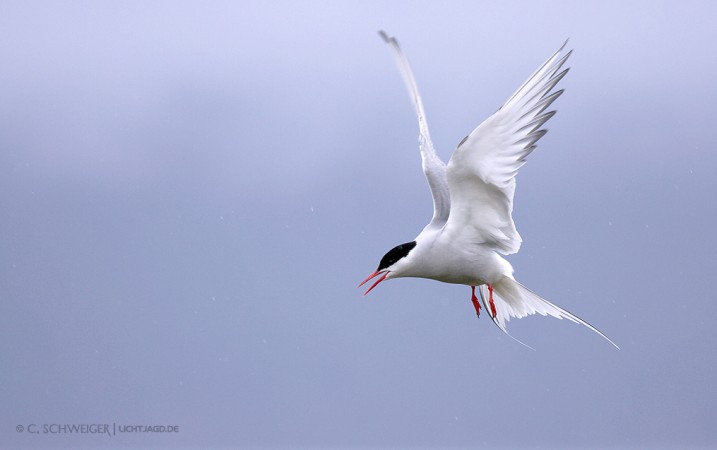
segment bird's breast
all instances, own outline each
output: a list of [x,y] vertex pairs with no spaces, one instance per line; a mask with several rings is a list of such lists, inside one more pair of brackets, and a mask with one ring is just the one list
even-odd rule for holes
[[463,246],[437,241],[431,245],[424,247],[422,251],[416,252],[413,267],[404,276],[427,278],[447,283],[477,286],[483,284],[495,282],[505,275],[512,275],[512,268],[509,263],[494,251],[478,245]]

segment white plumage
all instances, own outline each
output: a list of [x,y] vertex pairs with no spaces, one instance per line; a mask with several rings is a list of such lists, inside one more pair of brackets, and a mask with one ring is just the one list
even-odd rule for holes
[[384,256],[377,270],[364,280],[361,285],[380,275],[379,279],[365,292],[368,293],[383,280],[402,277],[417,277],[470,286],[473,290],[472,300],[476,311],[480,315],[480,306],[475,295],[475,287],[479,287],[481,300],[495,324],[506,333],[505,323],[512,317],[520,318],[535,313],[568,319],[587,326],[617,347],[609,338],[585,321],[540,297],[514,280],[512,265],[501,256],[516,253],[521,246],[521,238],[512,219],[513,200],[517,173],[546,131],[542,127],[556,112],[547,110],[563,91],[554,89],[569,69],[561,69],[572,52],[561,55],[565,44],[531,75],[500,109],[483,122],[459,143],[447,166],[437,156],[431,140],[422,103],[412,71],[396,39],[380,32],[383,38],[391,48],[416,110],[419,126],[419,139],[423,170],[431,190],[435,210],[431,221],[413,241],[396,247]]

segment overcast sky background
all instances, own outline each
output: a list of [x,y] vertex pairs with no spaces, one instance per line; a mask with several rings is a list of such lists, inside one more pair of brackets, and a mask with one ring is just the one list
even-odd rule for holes
[[[2,448],[367,447],[685,448],[717,446],[715,319],[716,194],[717,12],[712,2],[98,2],[0,2],[0,441]],[[487,317],[475,318],[469,288],[410,278],[386,282],[365,298],[356,287],[391,247],[414,238],[432,216],[430,195],[421,172],[414,113],[390,53],[376,32],[381,28],[398,37],[414,68],[438,153],[447,160],[458,141],[497,108],[567,37],[575,50],[549,132],[519,174],[514,216],[524,242],[520,253],[510,258],[520,282],[595,325],[622,347],[619,351],[583,326],[540,316],[509,322],[509,331],[536,349],[528,350],[501,333]],[[15,431],[18,425],[55,423],[179,425],[176,434],[50,435]]]

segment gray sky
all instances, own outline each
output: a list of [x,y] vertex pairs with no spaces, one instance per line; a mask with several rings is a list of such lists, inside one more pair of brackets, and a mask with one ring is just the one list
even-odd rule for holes
[[[711,2],[296,2],[5,2],[0,7],[0,441],[2,448],[362,447],[609,448],[710,447],[717,444],[714,260],[717,251],[715,201],[717,71],[715,9]],[[492,112],[567,38],[575,51],[550,130],[518,177],[514,217],[525,244],[510,260],[520,282],[598,327],[622,347],[620,352],[585,328],[552,318],[532,317],[508,323],[510,332],[538,350],[532,352],[503,335],[486,317],[475,318],[469,288],[410,278],[386,282],[365,298],[356,287],[391,246],[411,240],[431,218],[431,199],[420,169],[415,118],[389,50],[375,32],[381,28],[398,37],[414,68],[438,153],[446,160],[459,140]],[[84,423],[178,425],[179,433],[118,433],[114,436],[17,432],[17,426]]]

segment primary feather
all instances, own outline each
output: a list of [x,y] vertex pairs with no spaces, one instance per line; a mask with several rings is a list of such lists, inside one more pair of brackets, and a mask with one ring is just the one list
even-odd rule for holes
[[450,210],[450,198],[446,170],[446,166],[436,153],[431,140],[422,102],[413,73],[406,57],[395,38],[388,36],[384,31],[378,32],[392,50],[398,67],[413,103],[417,115],[419,126],[419,144],[422,160],[422,167],[432,193],[434,209],[433,217],[427,228],[441,228],[448,218]]
[[564,77],[568,70],[559,71],[572,52],[560,58],[561,47],[517,90],[501,108],[482,123],[464,139],[455,151],[448,165],[447,173],[451,202],[451,213],[444,229],[451,239],[461,239],[468,243],[478,243],[486,245],[503,254],[517,253],[522,241],[512,218],[515,176],[527,157],[536,147],[536,143],[547,131],[541,128],[556,112],[544,112],[563,91],[551,92],[559,80]]

